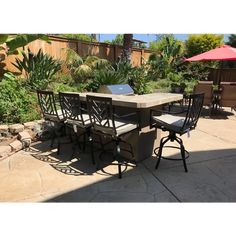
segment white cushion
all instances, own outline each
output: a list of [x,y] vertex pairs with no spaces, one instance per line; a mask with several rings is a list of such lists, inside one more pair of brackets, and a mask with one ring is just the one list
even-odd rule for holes
[[161,125],[165,126],[165,127],[178,132],[183,126],[185,119],[185,117],[178,116],[174,116],[169,114],[164,114],[160,116],[153,116],[153,119],[159,123]]
[[[137,128],[138,126],[137,124],[128,122],[121,120],[115,120],[114,123],[115,123],[116,135],[113,128],[112,120],[109,120],[110,127],[106,127],[97,125],[95,125],[95,129],[100,131],[111,135],[115,135],[119,136],[133,130]],[[107,120],[105,120],[100,123],[104,124]]]
[[133,123],[129,123],[122,121],[115,121],[115,125],[117,133],[118,136],[128,132],[137,128],[138,126],[137,124]]
[[84,123],[84,126],[81,121],[71,120],[73,119],[68,119],[67,118],[66,123],[79,126],[82,127],[86,126],[86,127],[90,125],[91,125],[90,119],[88,114],[82,114],[83,119]]
[[49,120],[58,122],[63,120],[63,115],[61,110],[57,110],[58,118],[57,115],[53,115],[47,114],[44,115],[44,118]]

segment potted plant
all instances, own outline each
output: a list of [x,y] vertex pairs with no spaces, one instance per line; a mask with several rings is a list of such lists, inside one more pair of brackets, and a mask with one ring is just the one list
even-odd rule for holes
[[171,82],[171,92],[176,93],[184,93],[184,91],[186,87],[186,86],[182,73],[177,73],[169,72],[167,76],[168,78]]

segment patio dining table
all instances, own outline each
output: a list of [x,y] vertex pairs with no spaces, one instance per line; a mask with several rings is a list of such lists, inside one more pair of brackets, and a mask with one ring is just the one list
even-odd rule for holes
[[79,93],[80,95],[81,101],[86,101],[86,95],[91,95],[95,96],[108,97],[112,98],[112,103],[115,108],[115,113],[122,115],[134,112],[139,110],[140,118],[140,125],[141,129],[138,131],[129,133],[123,138],[133,146],[135,158],[137,162],[141,161],[151,156],[154,148],[158,146],[160,141],[160,132],[158,132],[154,129],[150,129],[149,125],[150,119],[150,109],[155,109],[160,108],[163,104],[167,104],[172,102],[179,101],[183,99],[183,94],[163,93],[156,93],[141,95],[121,95],[98,93]]

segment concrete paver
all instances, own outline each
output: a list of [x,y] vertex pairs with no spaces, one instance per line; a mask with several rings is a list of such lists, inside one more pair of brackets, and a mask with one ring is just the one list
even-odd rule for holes
[[[107,166],[104,173],[91,164],[91,159],[88,152],[85,154],[78,154],[75,158],[71,160],[71,145],[66,145],[62,147],[61,155],[57,156],[55,149],[49,149],[49,142],[45,142],[33,145],[36,150],[41,150],[41,154],[32,155],[33,151],[30,152],[20,151],[5,159],[0,161],[0,201],[3,202],[229,202],[236,201],[236,141],[235,137],[236,125],[235,114],[227,119],[213,119],[201,118],[197,127],[192,133],[189,139],[186,134],[182,137],[187,150],[190,150],[190,157],[187,161],[189,172],[185,173],[183,168],[182,161],[177,162],[162,160],[158,169],[155,171],[156,157],[151,157],[138,164],[138,167],[129,167],[123,174],[123,179],[117,179],[117,166]],[[165,149],[165,155],[170,156],[174,156],[179,155],[177,150]],[[106,172],[113,174],[109,176]],[[163,131],[162,136],[166,134]]]

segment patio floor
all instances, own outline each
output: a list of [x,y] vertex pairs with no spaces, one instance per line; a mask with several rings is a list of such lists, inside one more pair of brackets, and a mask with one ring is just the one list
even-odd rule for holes
[[[177,162],[162,160],[158,170],[154,169],[156,161],[155,157],[151,157],[147,159],[134,168],[130,167],[123,173],[123,178],[119,179],[115,176],[111,176],[106,174],[92,166],[89,153],[79,155],[79,160],[75,159],[70,162],[71,146],[65,144],[62,148],[61,155],[57,156],[54,150],[49,149],[49,142],[34,144],[33,147],[42,151],[44,155],[34,155],[30,152],[20,151],[5,159],[0,162],[0,201],[3,202],[232,202],[236,201],[236,115],[228,113],[228,116],[221,116],[213,118],[204,117],[200,118],[197,129],[191,132],[191,137],[183,136],[186,149],[190,151],[190,157],[187,161],[189,172],[185,173],[183,167],[182,162]],[[104,169],[111,173],[117,174],[117,166],[109,166]],[[166,154],[174,156],[177,152],[170,150],[166,150]],[[54,166],[60,161],[60,165]],[[46,155],[49,150],[50,156]]]

